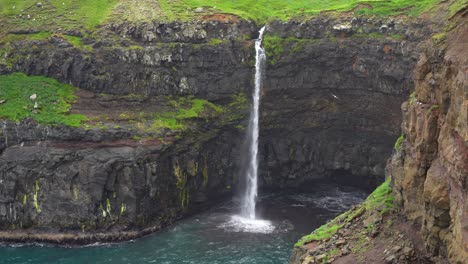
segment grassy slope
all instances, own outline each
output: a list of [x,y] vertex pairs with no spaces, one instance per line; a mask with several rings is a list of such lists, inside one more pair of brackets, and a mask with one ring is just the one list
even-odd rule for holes
[[[292,18],[309,17],[324,11],[334,11],[343,12],[350,11],[359,6],[362,7],[354,12],[358,15],[366,14],[387,16],[404,14],[412,16],[416,16],[429,9],[441,0],[354,0],[224,0],[78,0],[55,0],[43,1],[43,7],[36,7],[36,0],[0,0],[0,23],[5,23],[9,29],[21,29],[32,28],[37,30],[58,29],[94,28],[108,19],[141,21],[139,20],[192,20],[201,14],[195,12],[195,8],[202,7],[209,13],[220,12],[234,14],[246,19],[251,19],[259,23],[263,23],[276,19],[286,20]],[[467,0],[453,0],[451,11],[454,12],[467,4]]]
[[372,193],[368,197],[365,201],[356,208],[350,210],[340,215],[328,223],[318,228],[310,234],[303,237],[295,244],[296,247],[300,247],[313,241],[317,241],[327,239],[331,237],[339,230],[345,226],[345,224],[352,221],[366,212],[370,212],[378,210],[381,215],[385,214],[393,208],[393,203],[394,197],[390,185],[391,178],[389,178]]
[[0,22],[8,24],[8,28],[13,30],[30,29],[40,30],[55,29],[75,29],[83,27],[87,28],[91,28],[102,23],[111,14],[114,7],[120,0],[54,0],[42,1],[43,6],[39,8],[36,4],[41,1],[31,0],[0,0]]
[[[29,77],[20,73],[9,75],[0,75],[0,101],[7,100],[0,105],[0,119],[6,119],[18,121],[28,117],[32,118],[39,123],[46,124],[63,124],[76,127],[80,125],[82,121],[86,119],[83,115],[72,115],[68,114],[72,102],[76,99],[74,93],[74,88],[70,85],[62,84],[53,79],[42,77]],[[34,94],[38,95],[36,101],[29,98]],[[34,108],[36,102],[39,108]]]
[[366,5],[356,13],[360,14],[393,15],[405,14],[414,16],[422,13],[440,1],[438,0],[394,0],[390,1],[384,0],[336,0],[332,1],[328,0],[177,0],[160,0],[165,4],[160,6],[168,13],[173,14],[184,15],[187,8],[208,7],[222,12],[235,14],[245,18],[254,20],[263,23],[273,19],[277,19],[286,20],[294,17],[315,15],[324,11],[351,11],[359,5]]

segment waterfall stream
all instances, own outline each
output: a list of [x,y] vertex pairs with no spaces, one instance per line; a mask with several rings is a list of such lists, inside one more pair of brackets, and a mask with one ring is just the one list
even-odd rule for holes
[[256,56],[255,75],[255,87],[253,93],[253,103],[247,135],[249,144],[250,143],[248,156],[249,160],[247,172],[247,180],[246,189],[242,203],[242,216],[251,219],[256,219],[255,208],[258,191],[258,149],[259,127],[259,118],[260,94],[262,83],[262,75],[264,66],[266,59],[266,55],[264,50],[261,45],[265,28],[263,26],[259,32],[259,36],[255,43]]
[[241,201],[241,214],[232,216],[231,220],[223,226],[227,229],[233,230],[237,232],[264,233],[270,233],[274,231],[275,227],[270,221],[258,219],[256,215],[256,202],[258,194],[258,149],[259,127],[259,114],[261,90],[264,67],[266,60],[266,56],[265,51],[262,47],[262,43],[265,27],[262,27],[259,32],[259,36],[255,43],[256,56],[255,75],[255,86],[253,92],[253,105],[251,111],[249,124],[246,141],[249,144],[248,149],[248,162],[246,174],[246,188]]

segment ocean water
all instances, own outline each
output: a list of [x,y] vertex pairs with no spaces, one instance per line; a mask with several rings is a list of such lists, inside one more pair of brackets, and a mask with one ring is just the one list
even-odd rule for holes
[[269,222],[274,227],[267,230],[245,230],[236,225],[235,217],[240,211],[239,202],[235,200],[229,201],[210,210],[181,221],[167,229],[137,240],[118,244],[99,244],[76,248],[68,248],[37,244],[29,245],[18,245],[0,244],[0,263],[11,264],[27,263],[42,264],[58,263],[65,264],[110,263],[114,264],[139,263],[177,264],[181,263],[200,264],[242,263],[255,264],[284,264],[288,262],[294,243],[303,236],[353,205],[363,201],[367,194],[357,189],[332,185],[318,185],[306,193],[267,193],[262,195],[259,200],[256,213],[258,217]]

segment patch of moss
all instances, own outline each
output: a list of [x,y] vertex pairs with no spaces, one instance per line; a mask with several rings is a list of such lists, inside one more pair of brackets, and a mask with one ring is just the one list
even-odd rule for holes
[[127,208],[126,210],[126,204],[122,202],[121,204],[120,215],[122,215],[126,212]]
[[83,41],[81,37],[66,35],[64,35],[64,38],[71,44],[76,48],[81,49],[87,51],[92,51],[93,49],[91,46],[83,44]]
[[432,38],[433,42],[437,45],[441,45],[442,44],[446,41],[447,37],[447,33],[445,32],[441,32],[443,33],[439,33],[432,36]]
[[165,128],[171,130],[183,130],[187,129],[186,122],[187,120],[205,117],[206,118],[214,117],[223,112],[222,108],[206,100],[190,97],[180,97],[178,98],[171,98],[169,101],[174,111],[163,112],[161,113],[156,113],[151,125],[145,129],[143,124],[141,128],[147,132],[160,132],[161,129]]
[[[25,118],[29,117],[42,124],[57,125],[62,124],[70,126],[77,127],[87,118],[84,115],[68,114],[72,104],[77,98],[74,94],[75,88],[70,85],[60,83],[53,79],[39,76],[31,77],[21,73],[15,73],[10,75],[4,75],[0,76],[0,100],[6,100],[6,102],[0,105],[0,119],[5,119],[15,121],[19,121]],[[36,95],[36,99],[31,99],[32,95]]]
[[41,209],[38,202],[39,188],[40,190],[38,180],[36,180],[35,185],[33,196],[33,203],[37,213],[41,213]]
[[339,230],[342,228],[342,225],[338,225],[331,223],[323,225],[310,234],[305,236],[298,241],[295,245],[295,247],[299,247],[305,244],[313,241],[317,241],[330,238],[331,237]]
[[440,108],[440,106],[438,105],[432,105],[427,111],[427,113],[432,113],[432,111],[433,111]]
[[28,40],[35,40],[39,41],[46,40],[52,36],[52,33],[46,31],[42,31],[40,32],[34,33],[16,34],[12,34],[14,33],[9,34],[3,39],[0,41],[3,43],[19,41]]
[[394,149],[397,151],[399,151],[401,146],[401,144],[405,138],[404,135],[401,135],[397,140],[394,145]]
[[219,45],[225,42],[224,40],[216,38],[211,38],[209,42],[209,44],[214,46]]
[[455,0],[450,4],[449,11],[449,16],[451,17],[458,13],[460,11],[467,8],[468,6],[468,0]]
[[415,103],[416,103],[418,99],[417,100],[417,96],[416,92],[412,92],[410,95],[409,101],[409,105],[411,106]]
[[387,179],[387,180],[374,190],[374,192],[370,194],[366,200],[363,204],[367,211],[370,211],[382,206],[383,207],[381,213],[381,214],[385,214],[392,209],[393,209],[394,195],[392,194],[392,190],[390,186],[390,182],[391,178]]

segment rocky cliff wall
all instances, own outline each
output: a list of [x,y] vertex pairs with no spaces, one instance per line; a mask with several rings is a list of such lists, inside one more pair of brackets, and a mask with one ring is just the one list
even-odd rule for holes
[[422,50],[421,41],[431,34],[432,24],[426,21],[398,19],[380,20],[348,17],[339,19],[319,18],[303,23],[274,23],[269,27],[265,41],[266,50],[279,51],[270,55],[266,75],[263,100],[261,142],[261,170],[267,186],[273,186],[279,183],[284,187],[299,186],[305,182],[326,178],[351,184],[356,183],[361,187],[372,189],[383,181],[385,164],[391,152],[394,142],[400,133],[399,128],[401,117],[398,113],[401,104],[408,95],[413,86],[412,71]]
[[465,12],[456,22],[460,26],[444,37],[446,44],[437,43],[427,49],[418,62],[415,79],[416,88],[410,99],[402,105],[403,118],[402,129],[404,139],[398,151],[392,156],[389,173],[393,177],[395,198],[403,213],[412,221],[420,225],[423,239],[430,252],[448,257],[452,263],[465,263],[468,258],[468,117],[468,26]]
[[197,133],[172,142],[163,142],[157,139],[151,139],[138,141],[130,139],[128,133],[118,133],[114,131],[74,129],[63,127],[45,127],[26,121],[19,124],[5,123],[0,136],[0,229],[0,240],[17,242],[36,241],[59,243],[89,243],[95,241],[115,241],[131,239],[159,229],[186,215],[199,210],[231,193],[236,171],[241,135],[235,129],[216,133],[200,129]]
[[[214,120],[191,128],[192,133],[167,133],[161,138],[140,138],[125,126],[120,129],[93,129],[38,126],[28,121],[19,124],[5,123],[0,140],[0,179],[2,183],[0,197],[0,226],[5,230],[26,230],[54,233],[72,230],[77,233],[61,238],[17,232],[6,232],[1,235],[4,239],[18,241],[43,239],[79,243],[95,240],[127,239],[156,229],[209,203],[216,197],[231,193],[240,181],[238,164],[245,118],[244,113],[234,113],[229,122]],[[385,162],[399,133],[399,105],[406,98],[412,85],[411,71],[421,51],[420,40],[431,34],[431,28],[415,20],[387,21],[355,19],[351,17],[331,18],[324,16],[303,23],[289,22],[275,22],[269,25],[265,43],[269,58],[262,98],[260,152],[261,187],[282,188],[297,187],[314,180],[336,180],[352,183],[359,182],[359,187],[371,187],[383,179]],[[152,103],[143,98],[196,95],[230,108],[229,100],[239,93],[250,94],[253,75],[253,39],[257,33],[254,25],[230,16],[221,21],[211,18],[196,24],[125,23],[108,25],[84,36],[81,32],[58,32],[42,40],[28,40],[27,35],[33,32],[12,32],[15,36],[27,34],[25,39],[9,43],[7,54],[0,69],[2,73],[21,71],[28,74],[49,76],[82,88],[79,103],[72,108],[74,113],[111,113],[129,105],[140,111],[160,111],[150,106],[138,106],[139,102]],[[105,98],[113,95],[131,95],[137,99],[118,103],[107,102]],[[69,36],[80,38],[80,45],[70,41]],[[111,235],[96,235],[96,232],[106,232]],[[127,231],[117,235],[111,231]]]

